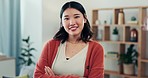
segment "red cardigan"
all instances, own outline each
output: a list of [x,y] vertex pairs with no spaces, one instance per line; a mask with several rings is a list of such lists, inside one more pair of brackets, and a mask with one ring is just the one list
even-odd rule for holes
[[[88,78],[104,78],[104,52],[103,47],[99,44],[97,43],[99,42],[91,41],[90,40],[89,44],[86,60],[85,64],[84,75],[83,77]],[[49,66],[51,68],[59,46],[60,45],[60,41],[58,40],[51,40],[47,42],[44,47],[41,55],[38,62],[37,61],[36,67],[34,73],[34,78],[75,78],[72,76],[65,77],[63,76],[49,76],[45,74],[44,68],[45,66]]]

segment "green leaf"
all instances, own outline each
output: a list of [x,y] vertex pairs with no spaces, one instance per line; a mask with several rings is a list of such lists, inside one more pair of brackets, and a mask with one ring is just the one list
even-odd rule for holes
[[20,60],[24,61],[26,60],[22,57],[19,57]]
[[29,66],[33,63],[31,58],[29,58],[28,61],[27,65]]
[[118,30],[116,26],[113,30],[113,34],[118,34]]
[[21,40],[27,43],[29,43],[30,37],[29,35],[27,38],[28,39],[23,39]]
[[29,50],[25,48],[22,48],[22,51],[29,52]]
[[20,55],[25,56],[29,56],[27,54],[23,53]]
[[136,17],[134,15],[132,18],[131,16],[131,21],[136,21]]
[[36,50],[35,48],[31,48],[27,51],[31,52],[29,51]]

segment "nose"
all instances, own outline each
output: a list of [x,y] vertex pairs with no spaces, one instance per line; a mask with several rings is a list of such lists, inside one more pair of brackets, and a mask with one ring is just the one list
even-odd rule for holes
[[75,19],[71,18],[70,21],[70,25],[75,25],[76,21]]

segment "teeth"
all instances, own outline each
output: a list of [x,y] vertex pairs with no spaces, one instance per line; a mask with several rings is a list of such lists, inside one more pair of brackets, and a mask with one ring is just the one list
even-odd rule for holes
[[78,26],[70,26],[69,29],[78,28]]
[[75,30],[79,27],[77,26],[70,26],[69,29],[71,30]]
[[75,27],[76,28],[71,28],[71,30],[75,30],[77,28]]

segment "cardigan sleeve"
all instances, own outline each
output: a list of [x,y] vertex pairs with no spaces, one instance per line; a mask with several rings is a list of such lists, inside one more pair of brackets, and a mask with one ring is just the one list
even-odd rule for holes
[[90,65],[88,78],[104,78],[104,50],[102,46],[100,44],[96,43],[92,48],[92,50],[90,51],[92,51],[90,59],[90,64],[88,65]]
[[47,75],[45,74],[44,67],[47,66],[48,66],[48,62],[47,58],[48,60],[47,56],[48,48],[48,43],[46,43],[43,48],[41,55],[36,65],[34,72],[34,78],[44,78],[42,77],[47,78]]

